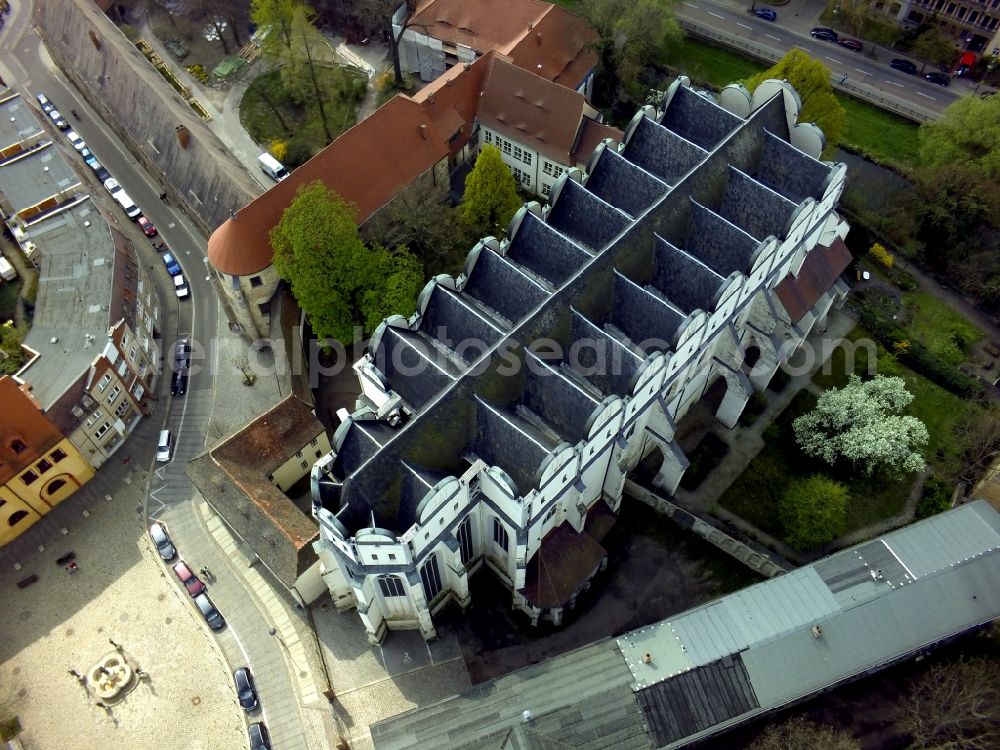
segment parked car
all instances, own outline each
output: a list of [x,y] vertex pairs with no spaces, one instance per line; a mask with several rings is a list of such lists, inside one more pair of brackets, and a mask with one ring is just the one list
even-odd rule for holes
[[[91,153],[88,155],[84,155],[81,151],[81,155],[85,163],[89,166],[97,173],[97,166],[101,166],[96,157]],[[102,182],[111,176],[109,172],[104,168],[105,176],[100,178]],[[88,151],[90,149],[84,149]]]
[[204,592],[205,588],[205,584],[194,574],[183,560],[181,560],[173,566],[173,570],[179,581],[183,584],[190,595],[194,597]]
[[859,52],[863,50],[863,44],[858,40],[850,38],[837,39],[837,44],[853,51]]
[[157,232],[156,228],[148,218],[143,215],[140,215],[137,220],[139,226],[147,237],[152,237],[156,236]]
[[181,273],[181,268],[170,252],[166,252],[162,256],[166,269],[172,277]]
[[183,274],[179,274],[173,277],[176,295],[179,299],[183,299],[189,297],[189,289],[183,276]]
[[108,190],[109,193],[114,197],[116,193],[122,190],[121,186],[117,182],[112,176],[103,182],[104,187]]
[[141,214],[141,210],[137,205],[124,190],[119,190],[113,196],[131,220],[136,221]]
[[68,123],[56,109],[46,111],[50,118],[59,130],[66,130],[70,127]]
[[75,150],[80,151],[87,147],[82,137],[74,130],[70,129],[66,133],[67,138],[73,146]]
[[917,70],[915,64],[908,60],[899,58],[894,58],[890,63],[890,67],[912,75],[916,74]]
[[183,396],[186,392],[188,379],[188,375],[183,373],[178,372],[173,375],[171,383],[171,395],[175,397]]
[[43,111],[47,113],[55,109],[55,105],[48,99],[46,95],[42,94],[38,94],[36,97]]
[[87,161],[88,166],[92,169],[97,177],[102,183],[111,177],[110,172],[95,158]]
[[777,16],[776,11],[769,8],[759,8],[754,11],[756,16],[765,20],[773,22],[776,21]]
[[233,676],[240,705],[244,711],[249,712],[254,710],[259,707],[259,702],[252,675],[248,667],[241,667],[234,671]]
[[932,71],[924,75],[924,78],[928,81],[943,86],[950,86],[951,78],[948,74],[938,71]]
[[203,593],[195,597],[194,602],[210,627],[214,630],[218,630],[225,626],[225,620],[206,594]]
[[167,429],[160,430],[160,434],[157,447],[156,462],[168,462],[171,458],[173,447],[173,442],[172,433]]
[[149,534],[157,549],[161,557],[165,561],[169,561],[176,557],[177,551],[171,540],[164,524],[160,522],[153,522],[149,528]]
[[810,33],[812,37],[819,40],[837,42],[838,40],[838,34],[831,29],[824,27],[816,27],[811,30]]
[[180,373],[187,373],[189,369],[190,363],[191,347],[190,340],[186,337],[180,339],[175,343],[173,367],[174,371]]
[[270,738],[265,724],[259,722],[248,725],[248,734],[250,742],[250,746],[251,750],[271,750]]

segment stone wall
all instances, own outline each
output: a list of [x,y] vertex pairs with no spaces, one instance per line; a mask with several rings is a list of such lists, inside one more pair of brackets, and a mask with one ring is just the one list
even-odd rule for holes
[[[261,193],[262,189],[211,130],[91,0],[36,0],[32,17],[54,60],[144,168],[160,181],[162,187],[206,235]],[[184,126],[190,135],[186,148],[180,144],[177,127]]]

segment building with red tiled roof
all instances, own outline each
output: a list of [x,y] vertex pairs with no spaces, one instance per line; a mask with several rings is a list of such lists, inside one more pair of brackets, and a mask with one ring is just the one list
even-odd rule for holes
[[[398,95],[338,138],[323,151],[221,225],[208,240],[208,255],[242,327],[259,338],[268,336],[271,298],[278,286],[269,234],[301,186],[320,180],[357,208],[356,219],[363,231],[375,232],[380,223],[376,219],[404,189],[425,195],[437,193],[444,197],[449,188],[449,174],[455,167],[471,159],[483,142],[516,144],[502,153],[523,188],[544,196],[560,173],[585,161],[603,137],[621,141],[621,131],[599,125],[583,94],[519,68],[509,58],[492,51],[466,66],[455,66],[414,96]],[[545,153],[546,159],[531,159],[534,169],[520,161],[528,153]]]
[[407,6],[402,6],[394,20],[394,33],[400,35],[400,59],[404,70],[430,82],[457,65],[469,63],[492,50],[509,56],[515,65],[568,88],[581,91],[589,97],[591,79],[598,59],[590,45],[598,39],[596,31],[581,17],[559,6],[533,0],[507,0],[501,5],[495,0],[426,0],[407,18]]

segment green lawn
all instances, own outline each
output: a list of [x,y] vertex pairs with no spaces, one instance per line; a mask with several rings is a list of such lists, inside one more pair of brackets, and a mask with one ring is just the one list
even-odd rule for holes
[[954,366],[968,360],[965,348],[980,341],[984,336],[983,332],[941,300],[925,291],[916,291],[905,294],[903,298],[904,310],[910,319],[906,326],[913,339],[917,340],[935,354]]
[[895,166],[905,172],[916,166],[918,157],[917,124],[890,112],[848,96],[839,95],[838,99],[847,112],[847,118],[842,138],[843,145],[879,162]]
[[686,36],[682,41],[665,49],[661,62],[666,66],[688,76],[697,83],[720,89],[728,84],[748,78],[766,69],[765,65],[729,49],[712,45]]

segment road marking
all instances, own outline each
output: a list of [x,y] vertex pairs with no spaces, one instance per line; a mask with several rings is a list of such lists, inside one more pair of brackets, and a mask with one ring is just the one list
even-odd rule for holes
[[832,61],[836,63],[839,63],[842,62],[837,59],[829,56],[823,56],[827,59]]
[[725,16],[710,11],[706,11],[707,14],[718,18],[721,19],[725,20]]
[[781,40],[779,37],[765,33],[765,36],[780,42]]
[[794,46],[810,54],[812,54],[810,49],[797,44]]
[[176,223],[174,222],[172,222],[167,225],[168,228],[172,229],[176,227]]
[[920,92],[914,92],[919,95],[932,100],[935,100],[935,97],[930,96]]
[[898,87],[904,88],[906,87],[902,84],[892,81],[887,80],[887,83],[894,85]]
[[699,7],[689,2],[684,2],[683,4],[688,7],[695,8]]
[[865,75],[870,75],[870,73],[864,70],[855,68],[854,70],[861,73]]
[[737,21],[737,25],[746,29],[750,30],[752,27],[749,26],[738,22]]

